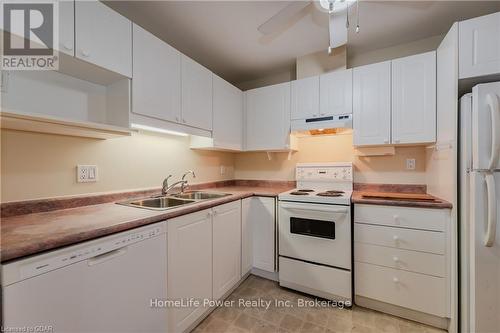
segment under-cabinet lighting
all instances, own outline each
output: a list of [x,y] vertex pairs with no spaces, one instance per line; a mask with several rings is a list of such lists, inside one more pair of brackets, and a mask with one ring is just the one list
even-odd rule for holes
[[131,128],[141,130],[147,131],[160,133],[173,135],[180,136],[188,136],[188,134],[186,133],[176,131],[168,130],[160,128],[149,126],[131,123]]

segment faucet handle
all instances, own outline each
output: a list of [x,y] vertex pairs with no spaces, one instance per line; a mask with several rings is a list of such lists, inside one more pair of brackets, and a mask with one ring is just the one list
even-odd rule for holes
[[167,188],[168,186],[168,180],[173,176],[171,175],[167,176],[163,181],[163,188]]
[[196,178],[195,172],[192,170],[188,170],[182,177],[182,179],[183,181],[188,174],[192,174],[193,178]]

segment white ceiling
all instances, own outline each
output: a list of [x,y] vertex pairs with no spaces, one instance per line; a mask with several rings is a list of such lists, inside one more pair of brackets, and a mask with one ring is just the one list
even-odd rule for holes
[[[327,16],[310,5],[295,18],[295,23],[274,36],[264,37],[257,31],[257,27],[287,5],[291,1],[109,1],[107,4],[227,80],[234,83],[251,80],[287,70],[294,64],[297,57],[328,48]],[[445,33],[453,22],[493,12],[500,11],[500,1],[375,1],[361,0],[360,5],[360,33],[355,34],[352,23],[349,35],[348,51],[350,55],[387,47]],[[355,6],[351,6],[351,24],[355,19]]]

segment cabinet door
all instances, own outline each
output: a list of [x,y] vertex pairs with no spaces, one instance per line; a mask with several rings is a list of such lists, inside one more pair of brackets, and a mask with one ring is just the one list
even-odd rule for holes
[[274,272],[275,268],[275,202],[274,198],[262,197],[254,197],[252,200],[252,205],[249,219],[253,229],[253,267],[270,272]]
[[75,20],[74,13],[74,1],[64,0],[59,2],[59,51],[67,54],[73,57],[75,53],[74,44],[75,43],[74,36],[74,26]]
[[[172,300],[191,299],[203,300],[212,298],[212,226],[211,209],[178,217],[167,221],[168,241],[168,273],[167,284],[168,298]],[[169,332],[183,332],[193,324],[206,310],[203,306],[198,307],[177,307],[169,309]]]
[[132,92],[132,112],[153,118],[176,122],[180,121],[181,101],[181,54],[176,50],[147,31],[134,24],[133,27],[133,36],[134,40],[133,51],[133,69]]
[[320,78],[320,116],[342,115],[347,114],[352,114],[352,104],[353,106],[352,93],[352,69],[337,71],[321,75]]
[[353,144],[359,146],[390,144],[391,135],[391,61],[385,62],[354,68],[353,73],[353,127],[354,133]]
[[500,74],[500,12],[467,20],[459,23],[459,78],[461,79],[487,75]]
[[248,273],[251,269],[253,265],[253,231],[251,219],[252,207],[252,202],[253,198],[252,197],[246,198],[241,201],[242,222],[241,231],[241,277]]
[[392,61],[392,143],[397,144],[426,143],[434,142],[436,138],[436,53],[434,51],[426,53],[398,59]]
[[243,114],[243,92],[229,83],[217,76],[213,74],[213,138],[216,147],[234,150],[242,150]]
[[75,13],[76,23],[76,57],[99,66],[131,78],[132,72],[132,22],[111,9],[99,1],[76,1]]
[[220,299],[239,282],[241,275],[241,202],[240,200],[213,208],[213,295],[214,299]]
[[320,97],[320,93],[319,89],[320,85],[318,76],[316,76],[293,81],[291,83],[291,119],[304,119],[316,117],[320,115],[319,105]]
[[212,73],[207,69],[186,56],[182,56],[182,123],[194,127],[207,130],[212,130]]
[[246,91],[246,150],[282,150],[290,148],[290,82],[280,84]]

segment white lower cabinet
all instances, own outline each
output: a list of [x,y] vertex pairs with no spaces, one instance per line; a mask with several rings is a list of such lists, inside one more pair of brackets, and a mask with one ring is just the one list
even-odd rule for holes
[[[167,221],[168,243],[168,266],[167,287],[169,300],[182,300],[186,301],[192,299],[200,300],[207,299],[212,299],[212,209],[198,212],[178,217]],[[192,307],[169,307],[169,332],[182,332],[191,327],[206,310],[203,306]]]
[[[191,329],[209,309],[203,302],[209,300],[221,298],[239,282],[241,277],[241,202],[239,200],[212,208],[171,219],[167,221],[168,253],[168,270],[167,281],[168,299],[172,301],[184,301],[183,306],[177,306],[168,308],[169,332],[183,332]],[[200,306],[184,306],[192,301],[201,301]]]
[[270,197],[251,197],[242,200],[242,276],[249,272],[253,268],[269,272],[275,272],[275,224],[275,199]]
[[252,226],[253,246],[253,267],[262,270],[269,272],[275,272],[275,266],[275,199],[268,197],[253,197],[250,211],[249,220]]
[[[355,295],[385,304],[401,308],[400,313],[406,309],[442,318],[450,317],[450,296],[451,298],[450,263],[450,210],[366,205],[355,205],[354,216]],[[429,221],[433,221],[436,225],[432,227]]]
[[241,276],[243,276],[248,273],[249,273],[252,268],[253,264],[253,232],[251,220],[250,216],[252,211],[252,203],[253,197],[242,199],[241,204],[242,221],[241,226]]
[[241,201],[236,201],[213,208],[213,297],[215,299],[220,299],[237,284],[241,277]]

